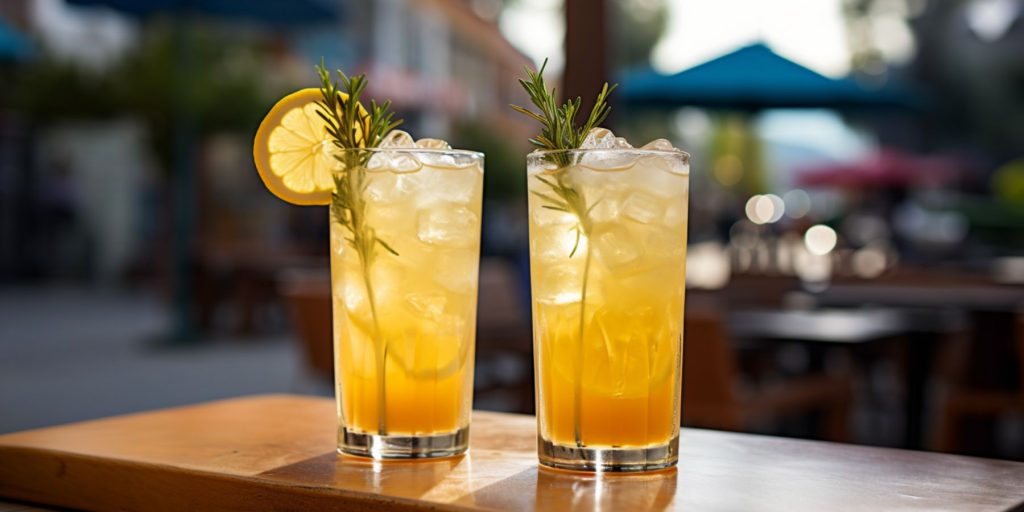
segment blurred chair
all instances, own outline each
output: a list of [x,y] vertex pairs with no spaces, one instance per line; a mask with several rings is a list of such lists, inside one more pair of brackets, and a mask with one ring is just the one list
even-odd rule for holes
[[[980,343],[999,343],[999,339],[972,339],[963,337],[948,344],[940,362],[940,371],[947,384],[947,390],[941,404],[935,438],[935,449],[946,452],[965,452],[963,427],[966,420],[997,420],[1011,413],[1024,413],[1024,315],[1016,314],[1011,337],[1016,358],[1017,389],[998,389],[973,385],[971,377],[972,369],[991,372],[996,371],[978,357],[977,350]],[[996,453],[984,453],[990,457]]]
[[754,422],[809,413],[822,413],[824,420],[821,436],[836,441],[849,441],[849,411],[852,398],[852,379],[847,375],[820,374],[789,378],[783,381],[749,389],[740,389],[736,358],[725,331],[723,321],[716,312],[695,310],[691,309],[686,318],[684,349],[684,373],[682,419],[685,426],[741,431],[749,428]]
[[481,261],[479,280],[478,320],[476,352],[476,400],[487,408],[494,404],[496,408],[514,412],[531,413],[534,409],[532,342],[529,312],[525,308],[520,281],[515,266],[505,260],[486,258]]
[[325,270],[291,270],[283,272],[279,278],[279,290],[285,301],[289,316],[300,345],[304,362],[307,370],[316,377],[328,383],[333,382],[334,363],[333,358],[332,317],[332,309],[329,271]]

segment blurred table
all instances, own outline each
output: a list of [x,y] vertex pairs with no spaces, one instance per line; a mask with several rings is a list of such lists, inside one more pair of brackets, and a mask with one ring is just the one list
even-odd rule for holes
[[[934,311],[879,308],[875,309],[827,309],[803,311],[775,310],[756,310],[735,312],[729,316],[728,324],[731,334],[736,338],[750,340],[794,341],[819,345],[839,345],[852,346],[878,342],[901,340],[908,344],[907,368],[905,374],[906,398],[904,404],[904,447],[916,449],[923,448],[924,437],[923,428],[929,376],[935,359],[936,345],[942,341],[944,335],[961,326],[962,320],[956,313],[939,313]],[[820,366],[820,346],[812,351],[812,366]]]
[[907,331],[907,320],[895,310],[821,310],[801,311],[779,310],[751,310],[735,312],[729,315],[728,326],[731,334],[738,338],[849,344],[860,344],[901,335]]
[[824,306],[857,306],[874,305],[917,308],[956,309],[1012,312],[1024,303],[1024,287],[994,285],[939,285],[935,286],[923,284],[885,285],[881,284],[837,284],[814,296],[818,303]]
[[[1024,287],[983,282],[966,282],[960,283],[938,282],[941,278],[930,279],[922,274],[916,281],[897,284],[864,283],[860,284],[837,284],[815,296],[818,303],[827,307],[842,306],[862,307],[866,305],[896,307],[912,310],[939,320],[960,315],[963,319],[963,330],[969,342],[967,352],[959,356],[962,360],[963,372],[958,378],[958,385],[973,391],[992,392],[1013,392],[1020,389],[1024,376],[1015,344],[1021,334],[1018,321],[1024,308]],[[919,331],[908,337],[914,356],[909,361],[913,366],[923,364],[917,354],[931,355],[928,351],[934,344],[934,332]],[[997,436],[995,424],[990,422],[972,434],[979,439],[993,439]],[[920,370],[911,366],[912,371]]]
[[1024,507],[1024,463],[700,430],[682,429],[679,468],[650,474],[598,476],[540,469],[536,461],[535,419],[530,416],[475,412],[469,455],[438,460],[379,463],[335,454],[335,403],[329,399],[278,395],[251,397],[54,427],[0,436],[0,496],[61,507],[128,510],[326,510],[351,509],[396,510],[646,510],[937,510],[1004,510]]

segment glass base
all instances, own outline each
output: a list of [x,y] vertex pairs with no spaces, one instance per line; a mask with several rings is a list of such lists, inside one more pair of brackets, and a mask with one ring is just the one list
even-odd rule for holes
[[469,430],[468,426],[453,433],[438,435],[408,436],[398,435],[380,435],[355,432],[343,427],[340,433],[338,451],[345,454],[380,459],[411,459],[447,457],[463,453],[468,449]]
[[678,459],[678,435],[666,444],[640,448],[590,448],[556,444],[538,437],[539,460],[542,465],[559,469],[592,472],[632,472],[653,471],[675,466]]

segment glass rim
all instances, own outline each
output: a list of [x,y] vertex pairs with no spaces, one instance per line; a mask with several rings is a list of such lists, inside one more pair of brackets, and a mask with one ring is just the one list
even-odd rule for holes
[[642,156],[680,156],[687,160],[692,156],[686,151],[679,149],[668,150],[658,149],[630,148],[576,148],[574,149],[537,149],[528,154],[528,158],[533,158],[549,156],[561,154],[584,154],[605,153],[628,154],[634,154]]
[[390,153],[407,153],[411,154],[418,153],[442,155],[450,155],[461,156],[485,159],[484,153],[471,150],[448,148],[450,149],[436,148],[402,147],[396,148],[382,148],[378,147],[364,148],[344,148],[332,147],[329,151],[342,153],[353,152]]

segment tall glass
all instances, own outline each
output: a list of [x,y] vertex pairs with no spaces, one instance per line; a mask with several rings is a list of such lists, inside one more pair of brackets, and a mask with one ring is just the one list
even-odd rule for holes
[[548,466],[585,471],[646,471],[676,464],[679,427],[689,166],[688,155],[678,150],[596,149],[563,151],[534,151],[528,159],[531,276],[540,463]]
[[336,151],[339,163],[333,174],[337,192],[332,200],[330,224],[336,388],[339,423],[339,451],[374,458],[418,458],[448,456],[466,451],[471,410],[483,175],[483,154],[466,151],[410,148]]

